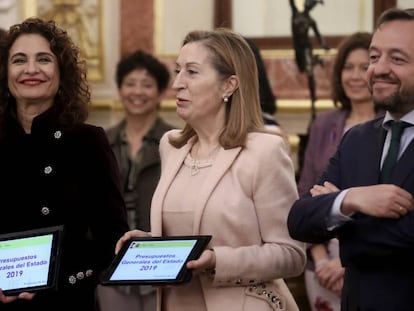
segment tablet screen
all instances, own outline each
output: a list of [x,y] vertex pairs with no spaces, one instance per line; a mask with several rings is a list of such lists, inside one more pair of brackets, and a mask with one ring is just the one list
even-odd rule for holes
[[107,281],[110,283],[121,284],[136,284],[140,283],[144,284],[153,283],[178,283],[188,281],[190,276],[188,271],[185,267],[186,263],[190,260],[198,258],[212,236],[188,236],[186,237],[179,237],[134,239],[127,242],[116,258],[112,266],[110,267]]
[[52,287],[55,283],[55,278],[57,270],[58,242],[62,227],[49,228],[22,232],[14,233],[0,236],[0,287],[6,295],[17,294],[23,291],[32,291]]

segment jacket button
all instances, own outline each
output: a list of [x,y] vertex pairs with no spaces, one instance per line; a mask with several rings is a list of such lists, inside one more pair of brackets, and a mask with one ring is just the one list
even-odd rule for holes
[[75,284],[76,282],[77,281],[75,276],[71,275],[72,276],[69,276],[68,280],[70,284]]
[[50,212],[49,208],[45,206],[43,208],[42,206],[41,213],[44,215],[48,215]]
[[79,280],[82,280],[84,277],[85,276],[83,272],[79,272],[76,274],[76,278]]
[[52,171],[53,170],[51,166],[46,166],[44,169],[44,173],[46,174],[50,174]]
[[88,269],[87,271],[86,269],[85,275],[86,273],[86,277],[88,277],[92,276],[93,272],[93,270],[92,269]]
[[58,130],[54,132],[54,138],[56,139],[60,139],[62,135],[62,132]]

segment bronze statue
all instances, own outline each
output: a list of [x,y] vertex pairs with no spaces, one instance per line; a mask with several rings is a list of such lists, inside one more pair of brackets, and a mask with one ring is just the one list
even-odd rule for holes
[[[319,32],[316,22],[309,14],[312,9],[319,3],[323,4],[323,0],[305,0],[303,11],[299,11],[294,0],[289,0],[292,12],[292,17],[291,24],[293,39],[293,44],[295,52],[295,59],[300,72],[306,72],[311,101],[311,123],[316,117],[315,105],[316,97],[316,87],[313,69],[315,65],[323,65],[322,60],[317,55],[313,55],[313,49],[312,42],[309,36],[309,30],[312,29],[321,46],[326,50],[330,48]],[[300,139],[298,151],[298,169],[296,173],[297,180],[299,178],[303,165],[305,149],[307,144],[309,128],[306,134],[299,134]]]
[[[289,0],[292,12],[292,21],[291,25],[293,38],[293,42],[295,53],[295,58],[300,72],[304,72],[307,74],[308,82],[312,103],[312,107],[316,99],[315,88],[315,83],[313,69],[316,64],[323,65],[322,60],[317,55],[313,55],[313,48],[311,40],[309,36],[309,30],[312,29],[322,47],[326,50],[330,48],[319,32],[316,22],[309,14],[312,9],[319,3],[323,4],[323,0],[305,0],[304,9],[303,11],[299,11],[294,0]],[[312,109],[312,120],[314,117],[314,112]]]

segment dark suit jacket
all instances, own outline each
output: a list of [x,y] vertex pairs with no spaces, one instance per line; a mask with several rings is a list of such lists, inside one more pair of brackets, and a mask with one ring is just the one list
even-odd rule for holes
[[[293,204],[288,219],[288,228],[292,237],[305,242],[320,243],[337,236],[340,242],[340,254],[342,262],[346,269],[345,282],[342,301],[343,310],[414,310],[414,272],[412,268],[414,261],[414,216],[412,212],[398,220],[377,218],[357,213],[353,216],[353,220],[332,231],[327,230],[328,225],[327,221],[333,203],[339,192],[312,197],[308,194],[302,197]],[[330,181],[341,189],[346,189],[352,187],[374,185],[379,183],[380,164],[383,145],[386,133],[381,126],[382,118],[356,126],[348,131],[344,136],[335,155],[330,161],[327,170],[318,182]],[[414,194],[414,141],[408,147],[397,164],[391,178],[393,183]]]

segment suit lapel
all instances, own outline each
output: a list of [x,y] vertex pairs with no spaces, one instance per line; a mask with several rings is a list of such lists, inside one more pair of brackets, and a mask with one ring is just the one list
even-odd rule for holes
[[[414,168],[414,161],[411,159],[414,154],[414,139],[409,144],[404,152],[396,164],[391,176],[391,183],[401,186],[404,182],[407,177],[413,172]],[[382,128],[382,123],[383,117],[375,124],[375,127],[379,127],[378,134],[378,145],[380,146],[380,150],[376,153],[379,155],[378,163],[380,163],[384,144],[387,132],[386,130]],[[379,179],[379,168],[378,171],[378,181]]]
[[[378,182],[380,177],[380,163],[384,144],[387,132],[386,130],[382,128],[382,118],[379,121],[375,123],[373,129],[376,133],[376,142],[375,146],[371,146],[368,150],[372,150],[374,152],[365,154],[367,157],[364,163],[368,164],[365,166],[367,174],[364,176],[367,176],[370,184],[372,179]],[[396,164],[395,168],[392,173],[391,179],[392,183],[401,186],[404,182],[407,177],[413,172],[414,168],[414,162],[412,159],[414,152],[414,141],[411,141],[404,152],[401,157]],[[370,176],[370,172],[376,172],[376,176]],[[375,169],[372,165],[376,165]],[[369,143],[370,139],[366,142]]]
[[153,200],[151,207],[151,224],[152,232],[153,236],[158,236],[162,235],[162,208],[163,204],[167,191],[176,175],[181,167],[183,163],[185,158],[189,152],[191,148],[193,143],[190,142],[185,145],[179,149],[175,149],[174,146],[172,151],[168,153],[168,157],[165,158],[165,163],[162,163],[162,171],[161,173],[162,177],[159,182],[156,192],[154,195]]
[[[363,171],[358,172],[358,176],[367,177],[368,184],[375,184],[379,181],[381,162],[382,152],[387,132],[382,126],[383,118],[382,116],[377,119],[372,121],[367,124],[368,128],[361,138],[358,146],[354,152],[361,154],[361,164],[358,168]],[[366,126],[364,125],[357,125],[357,131],[360,126]]]
[[414,169],[414,162],[412,156],[413,158],[414,152],[414,144],[413,140],[412,140],[396,164],[396,165],[392,173],[391,178],[392,183],[401,186],[404,182],[407,177],[412,174],[412,172]]
[[[153,237],[162,235],[162,208],[165,197],[170,186],[181,167],[194,142],[191,141],[181,148],[169,153],[165,161],[162,165],[166,165],[162,172],[162,176],[155,195],[154,196],[151,209],[151,224]],[[241,150],[241,147],[225,150],[221,146],[208,175],[200,191],[198,199],[194,208],[194,219],[193,234],[198,234],[201,220],[204,209],[209,198],[222,177],[230,167]]]
[[358,154],[358,158],[350,157],[356,163],[351,163],[352,170],[354,171],[350,180],[351,184],[355,183],[359,185],[368,185],[377,184],[379,180],[380,169],[380,165],[382,150],[385,138],[386,132],[381,125],[381,121],[375,123],[368,129],[367,134],[360,137],[359,146],[354,150],[350,150],[349,152]]
[[[374,124],[373,129],[376,138],[375,143],[374,149],[372,157],[372,163],[377,167],[373,168],[372,167],[372,172],[376,172],[375,178],[375,182],[376,184],[380,180],[381,166],[382,151],[383,151],[385,140],[387,132],[382,126],[383,117],[376,122]],[[366,162],[369,163],[369,161]]]
[[223,176],[228,170],[241,150],[241,147],[234,148],[225,150],[221,147],[218,152],[215,159],[213,164],[200,192],[194,211],[194,219],[193,234],[199,234],[200,225],[203,213],[208,200],[215,188],[218,184],[220,180]]

